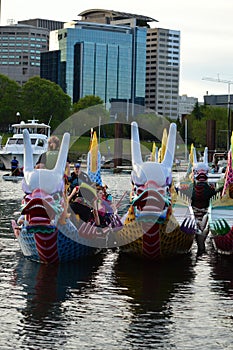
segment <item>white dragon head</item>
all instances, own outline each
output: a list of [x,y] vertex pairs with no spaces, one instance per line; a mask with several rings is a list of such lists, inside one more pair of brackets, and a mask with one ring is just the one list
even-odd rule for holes
[[163,159],[161,162],[153,161],[149,161],[143,162],[141,153],[138,126],[136,122],[131,123],[131,137],[132,169],[131,179],[133,187],[134,197],[132,203],[137,209],[139,217],[154,220],[156,216],[160,222],[166,218],[168,210],[171,204],[172,167],[173,165],[176,142],[176,123],[171,123],[170,125],[165,154]]
[[209,166],[208,165],[208,147],[205,147],[203,158],[203,160],[202,162],[198,162],[197,159],[196,150],[194,146],[193,151],[193,181],[196,182],[206,182],[208,179]]
[[35,169],[33,163],[33,154],[28,130],[24,130],[23,136],[24,140],[24,180],[25,192],[29,193],[38,188],[39,188],[47,193],[52,194],[56,192],[61,190],[64,185],[63,178],[64,175],[69,147],[70,135],[69,133],[64,133],[63,137],[57,160],[55,167],[51,170],[47,169]]
[[24,178],[22,184],[22,188],[25,193],[24,202],[22,213],[23,214],[27,215],[29,224],[49,224],[55,220],[60,216],[64,209],[63,193],[64,191],[64,176],[67,159],[67,155],[69,149],[70,133],[64,133],[56,164],[54,168],[50,170],[48,169],[35,169],[33,163],[33,155],[30,138],[28,130],[24,130],[23,134],[24,142]]

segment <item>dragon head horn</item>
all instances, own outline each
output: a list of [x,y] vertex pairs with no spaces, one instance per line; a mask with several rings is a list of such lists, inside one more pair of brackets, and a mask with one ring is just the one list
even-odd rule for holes
[[197,148],[193,147],[193,164],[196,164],[197,162],[197,158],[196,149]]
[[131,147],[132,159],[132,163],[133,169],[136,164],[138,164],[139,165],[143,163],[142,158],[140,145],[140,141],[139,134],[138,125],[136,122],[132,122],[131,125]]
[[171,169],[173,164],[175,151],[176,143],[176,125],[175,123],[171,123],[169,128],[169,132],[167,142],[166,151],[162,162],[163,166],[167,167],[167,168]]
[[204,151],[203,162],[204,163],[208,166],[208,147],[205,147]]
[[28,130],[24,130],[23,134],[24,142],[24,178],[27,185],[31,191],[38,187],[38,185],[43,189],[49,193],[53,193],[57,187],[58,187],[62,180],[64,175],[69,147],[70,135],[69,133],[64,133],[60,149],[58,155],[56,163],[54,168],[50,170],[48,169],[34,169],[33,160],[33,155],[30,138]]

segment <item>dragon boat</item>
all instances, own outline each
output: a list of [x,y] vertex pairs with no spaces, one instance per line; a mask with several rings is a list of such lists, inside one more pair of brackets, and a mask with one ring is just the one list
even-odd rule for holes
[[185,196],[181,196],[175,191],[172,176],[172,168],[176,144],[176,124],[172,123],[170,125],[169,132],[164,151],[158,161],[157,159],[143,162],[141,154],[139,132],[137,122],[131,123],[131,144],[132,166],[131,182],[132,188],[130,205],[127,213],[122,221],[124,225],[113,237],[113,244],[119,247],[120,253],[155,261],[161,261],[176,256],[189,253],[192,246],[196,231],[196,226],[192,208],[189,199]]
[[[175,191],[172,176],[172,168],[176,143],[176,126],[173,122],[170,126],[169,133],[163,157],[159,160],[143,162],[140,149],[138,124],[134,121],[131,125],[131,137],[132,169],[131,182],[132,190],[130,194],[128,211],[120,217],[117,212],[112,213],[110,221],[105,227],[99,227],[94,221],[82,221],[78,215],[71,214],[67,196],[64,175],[70,137],[69,133],[64,133],[55,168],[51,170],[45,169],[34,169],[32,157],[31,143],[27,130],[24,131],[24,144],[25,148],[24,163],[24,178],[22,182],[22,188],[25,194],[23,200],[21,214],[23,218],[23,225],[18,225],[16,221],[12,221],[12,226],[24,256],[32,260],[42,263],[50,263],[74,260],[97,254],[106,249],[118,248],[122,254],[131,255],[149,260],[158,261],[189,253],[193,243],[196,231],[196,226],[190,201],[186,196],[180,195]],[[96,143],[95,152],[92,148],[88,157],[88,172],[92,181],[102,183],[99,163],[100,155]],[[94,212],[96,209],[95,205],[96,197],[94,188],[86,186],[80,187],[85,199]]]
[[192,143],[189,156],[189,163],[187,171],[184,178],[179,182],[178,187],[180,192],[188,196],[191,200],[191,204],[193,209],[197,227],[196,236],[196,240],[198,248],[198,253],[202,253],[205,252],[205,243],[209,230],[208,215],[208,211],[210,200],[219,191],[214,184],[208,182],[209,176],[208,153],[208,147],[205,147],[202,161],[198,161],[197,158],[196,149]]
[[233,207],[233,174],[232,163],[233,141],[233,135],[231,138],[231,148],[228,153],[228,159],[227,168],[225,174],[225,180],[223,189],[221,193],[219,192],[216,196],[211,199],[208,213],[209,217],[210,235],[211,240],[213,244],[215,251],[221,255],[233,255],[233,217],[232,213]]
[[[14,220],[12,220],[12,225],[14,232],[24,256],[29,259],[42,263],[49,263],[70,261],[78,259],[83,257],[95,255],[101,252],[103,244],[101,243],[90,244],[90,240],[86,233],[85,222],[80,222],[77,227],[72,221],[68,212],[68,205],[64,174],[69,146],[70,134],[66,133],[64,134],[55,167],[51,170],[45,169],[35,169],[33,163],[33,154],[29,134],[25,129],[23,135],[25,148],[24,161],[24,178],[22,181],[22,188],[25,194],[22,203],[21,216],[22,224],[20,225]],[[94,232],[98,242],[98,237],[97,226],[92,231]],[[84,231],[83,237],[79,232]],[[91,193],[91,187],[88,192]]]

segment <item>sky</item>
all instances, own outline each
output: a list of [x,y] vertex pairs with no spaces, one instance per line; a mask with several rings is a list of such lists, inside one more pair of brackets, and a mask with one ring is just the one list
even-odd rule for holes
[[[197,97],[199,102],[203,102],[203,96],[207,94],[224,94],[233,93],[233,0],[197,0],[193,1],[181,0],[165,0],[157,1],[145,0],[141,1],[137,0],[125,2],[124,0],[113,1],[111,0],[102,0],[98,2],[93,0],[86,0],[82,2],[75,0],[57,1],[59,0],[0,0],[1,4],[1,25],[6,25],[11,20],[17,21],[35,18],[40,18],[68,22],[72,20],[80,19],[79,14],[83,11],[91,9],[103,9],[119,11],[137,14],[151,17],[159,21],[150,23],[150,27],[156,27],[180,31],[181,38],[180,53],[180,89],[179,94],[191,97]],[[213,81],[208,80],[210,77]]]

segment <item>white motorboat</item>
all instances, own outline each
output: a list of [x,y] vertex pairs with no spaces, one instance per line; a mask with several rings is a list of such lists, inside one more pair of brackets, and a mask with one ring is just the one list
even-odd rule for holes
[[35,165],[41,154],[47,151],[48,145],[48,139],[50,136],[50,126],[43,123],[39,123],[39,121],[35,119],[31,120],[28,120],[28,122],[21,121],[20,123],[12,125],[13,132],[13,136],[8,138],[4,147],[0,146],[0,160],[4,165],[5,169],[11,169],[11,161],[15,155],[19,163],[18,166],[19,168],[23,167],[24,146],[23,141],[23,130],[26,129],[29,131],[33,153],[33,161],[34,165]]

